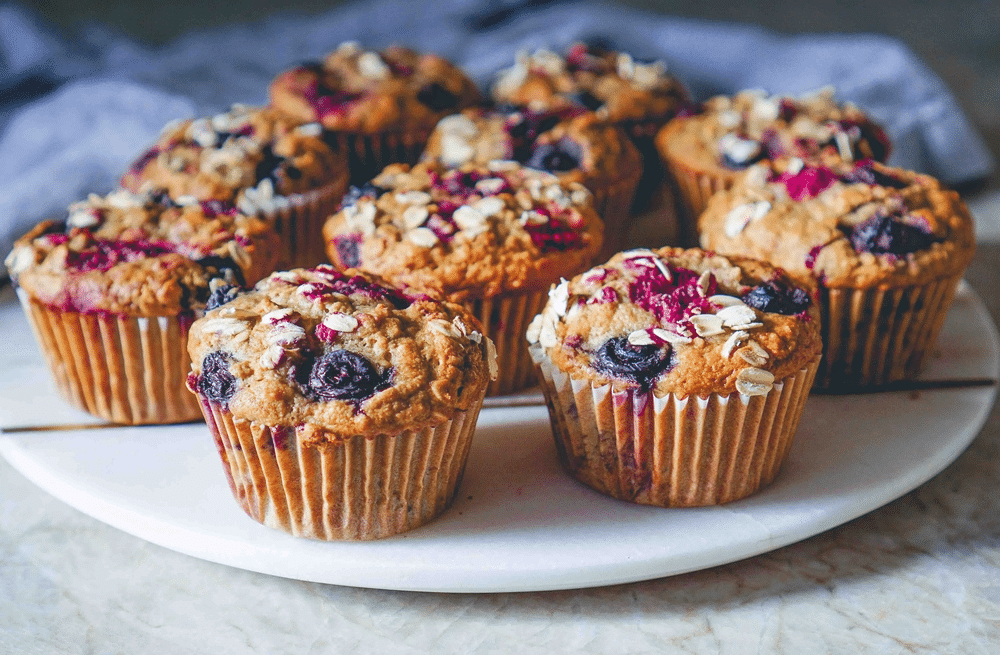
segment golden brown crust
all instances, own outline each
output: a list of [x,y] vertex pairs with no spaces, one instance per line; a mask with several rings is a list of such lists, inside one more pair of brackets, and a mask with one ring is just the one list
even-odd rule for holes
[[[818,308],[801,289],[796,312],[779,313],[751,308],[741,300],[757,286],[772,282],[789,292],[795,287],[789,278],[763,262],[740,257],[727,258],[695,249],[664,248],[656,251],[643,250],[620,252],[607,263],[561,283],[550,291],[550,301],[529,329],[527,337],[534,348],[542,348],[556,367],[573,378],[591,380],[594,385],[612,384],[614,389],[648,386],[658,398],[670,393],[680,396],[739,393],[750,395],[765,394],[772,384],[799,371],[818,358],[822,348]],[[615,339],[624,347],[645,348],[662,366],[650,380],[641,380],[643,373],[614,375],[603,363],[601,350],[611,345]],[[665,270],[672,276],[666,281]]]
[[668,75],[662,62],[647,64],[637,62],[626,53],[588,49],[582,44],[574,44],[564,56],[545,50],[519,54],[513,67],[501,71],[492,89],[492,97],[498,103],[507,103],[539,111],[581,107],[579,94],[589,94],[588,101],[600,119],[623,125],[650,123],[663,124],[677,113],[687,102],[687,93],[676,79]]
[[[600,247],[603,225],[591,206],[591,194],[580,184],[561,185],[553,175],[520,167],[514,162],[495,162],[485,167],[468,165],[458,169],[448,169],[426,162],[411,168],[393,164],[372,181],[378,187],[389,190],[377,198],[362,197],[330,218],[324,228],[329,257],[339,267],[356,266],[388,280],[392,284],[459,302],[514,291],[544,289],[555,280],[584,270]],[[457,195],[448,190],[451,179],[481,179]],[[558,243],[569,244],[562,250]]]
[[426,135],[441,118],[460,109],[480,103],[481,97],[473,82],[457,67],[438,55],[421,53],[399,46],[391,46],[379,52],[365,51],[354,42],[343,43],[320,64],[298,67],[280,74],[270,85],[271,104],[279,110],[304,122],[320,122],[329,130],[369,135],[390,132],[419,133]]
[[[602,122],[592,113],[571,112],[567,115],[525,112],[502,112],[479,109],[469,109],[441,120],[430,137],[423,158],[453,167],[471,163],[483,165],[495,160],[513,160],[545,170],[534,162],[536,153],[568,141],[577,165],[567,170],[549,170],[563,182],[579,182],[595,193],[626,181],[636,182],[641,174],[642,162],[639,153],[624,131],[612,124]],[[545,126],[540,133],[514,140],[511,133],[521,126],[527,129],[528,124],[536,131],[538,125]]]
[[[821,169],[830,172],[831,183],[820,192],[797,201],[789,197],[789,186],[780,181],[766,181],[787,172],[789,165],[800,167],[801,162],[783,160],[772,164],[760,163],[739,177],[732,188],[714,195],[699,221],[702,246],[720,252],[760,258],[782,268],[801,281],[820,282],[829,288],[892,288],[914,286],[958,275],[968,266],[974,252],[974,229],[970,213],[956,192],[946,189],[932,177],[868,162],[855,165],[840,163]],[[890,215],[925,234],[929,244],[913,252],[894,254],[856,251],[851,241],[852,229],[877,215]],[[889,185],[843,181],[843,177],[868,168],[883,176]],[[800,174],[805,175],[816,168],[805,167]]]
[[835,101],[832,88],[827,87],[815,93],[797,97],[769,96],[759,91],[743,91],[732,97],[716,96],[705,102],[700,113],[676,118],[659,131],[656,137],[656,144],[662,158],[686,169],[725,180],[729,184],[738,174],[740,169],[723,162],[724,154],[733,162],[749,163],[776,154],[828,161],[835,159],[858,160],[868,158],[884,161],[889,153],[889,146],[880,127],[855,106]]
[[287,197],[334,185],[345,186],[348,173],[346,154],[332,149],[322,137],[323,132],[320,124],[300,122],[272,109],[234,105],[230,111],[207,118],[186,121],[166,127],[158,140],[121,179],[122,186],[134,192],[164,191],[174,199],[215,200],[234,203],[245,213],[267,212],[287,204]]
[[[140,317],[171,316],[203,307],[214,280],[242,276],[250,285],[273,269],[279,240],[268,222],[243,215],[207,212],[197,204],[185,207],[165,206],[145,196],[135,196],[124,190],[102,197],[96,196],[71,206],[66,225],[52,221],[44,221],[16,242],[6,262],[13,280],[34,299],[49,306],[85,313],[100,312]],[[226,274],[227,264],[238,269],[240,275]]]
[[[459,306],[424,298],[416,299],[382,287],[379,279],[354,270],[338,273],[329,265],[275,273],[260,282],[256,288],[211,311],[192,325],[188,342],[194,376],[189,384],[198,390],[207,355],[221,356],[234,380],[234,392],[224,400],[234,418],[272,426],[306,426],[297,430],[300,438],[317,441],[418,430],[451,419],[456,410],[466,410],[482,400],[491,373],[492,344],[482,334],[479,322]],[[363,357],[388,383],[373,387],[369,396],[345,398],[318,395],[324,392],[310,381],[317,361],[336,350]],[[369,384],[371,380],[356,380],[360,385]]]

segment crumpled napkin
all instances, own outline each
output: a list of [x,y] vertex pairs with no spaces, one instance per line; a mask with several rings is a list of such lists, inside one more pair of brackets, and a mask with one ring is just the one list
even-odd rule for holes
[[0,196],[0,255],[8,252],[14,240],[42,218],[61,215],[68,204],[89,194],[111,191],[124,168],[153,140],[167,120],[221,111],[234,102],[265,103],[267,83],[275,74],[302,60],[319,59],[343,40],[356,40],[371,48],[397,42],[440,53],[464,67],[480,83],[486,85],[497,70],[511,64],[518,50],[545,47],[561,51],[574,41],[600,39],[641,59],[662,59],[698,100],[747,88],[762,88],[773,93],[800,94],[832,83],[839,97],[856,103],[884,125],[895,146],[891,164],[934,174],[950,184],[988,176],[993,167],[991,156],[943,82],[897,40],[875,35],[780,35],[755,27],[680,19],[590,2],[503,0],[447,0],[429,6],[404,0],[378,0],[349,4],[317,16],[278,15],[254,24],[233,25],[189,33],[162,47],[150,48],[96,24],[84,27],[73,41],[61,38],[52,27],[20,5],[0,5],[0,174],[5,186]]

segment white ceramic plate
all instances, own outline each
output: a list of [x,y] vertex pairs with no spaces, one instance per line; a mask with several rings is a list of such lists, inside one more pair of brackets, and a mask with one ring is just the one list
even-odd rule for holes
[[[329,543],[300,539],[261,526],[244,515],[231,496],[205,425],[42,432],[9,432],[0,438],[0,454],[41,488],[89,515],[139,537],[189,555],[245,569],[304,580],[374,588],[460,592],[528,591],[587,587],[656,578],[717,565],[762,553],[824,531],[887,503],[923,483],[953,461],[979,432],[994,401],[996,387],[810,398],[792,453],[775,483],[757,495],[722,507],[670,510],[633,505],[603,497],[567,477],[557,463],[545,408],[484,410],[458,501],[439,520],[404,535],[371,543]],[[86,417],[58,401],[8,288],[0,309],[7,347],[0,359],[7,373],[0,387],[0,426],[85,421]],[[964,285],[948,318],[937,356],[924,377],[928,379],[996,377],[1000,363],[996,330],[980,300]]]

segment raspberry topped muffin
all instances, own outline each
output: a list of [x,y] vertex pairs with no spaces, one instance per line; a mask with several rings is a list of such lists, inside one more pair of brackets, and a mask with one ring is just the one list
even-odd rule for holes
[[245,283],[251,284],[273,269],[278,237],[266,221],[242,215],[231,209],[223,211],[209,203],[179,207],[166,200],[119,191],[104,197],[95,196],[71,206],[66,221],[44,221],[17,242],[6,263],[61,393],[71,404],[115,423],[155,423],[188,421],[198,417],[198,407],[183,388],[188,362],[185,346],[188,325],[203,309]]
[[643,172],[634,201],[633,212],[639,213],[662,201],[662,168],[653,141],[656,131],[689,105],[687,92],[678,80],[668,74],[663,61],[647,62],[638,61],[629,54],[579,43],[570,47],[565,56],[543,49],[530,53],[521,53],[513,66],[500,72],[492,88],[492,98],[496,103],[537,111],[577,109],[592,111],[598,119],[617,125],[626,131],[640,151],[643,161]]
[[320,122],[351,156],[351,168],[355,182],[367,180],[389,163],[399,162],[414,163],[435,124],[444,116],[481,102],[481,96],[474,84],[461,70],[440,56],[428,53],[419,53],[405,47],[391,46],[381,51],[366,50],[354,42],[344,42],[323,61],[304,64],[280,74],[270,85],[271,105],[302,122]]
[[253,519],[295,535],[324,539],[376,539],[412,529],[439,515],[450,504],[462,474],[487,384],[496,371],[495,351],[475,318],[458,306],[400,292],[357,270],[340,273],[329,265],[275,273],[193,323],[189,348],[193,365],[188,385],[198,396],[216,442],[235,498]]
[[209,117],[175,123],[165,127],[158,142],[140,156],[122,178],[122,186],[134,192],[164,192],[177,204],[192,204],[203,201],[211,201],[226,209],[235,207],[242,214],[259,216],[272,220],[286,247],[281,263],[319,263],[323,254],[315,248],[322,222],[336,206],[347,187],[348,175],[345,154],[328,144],[318,123],[300,123],[274,110],[235,105],[230,111]]
[[338,268],[356,267],[378,275],[393,285],[463,303],[479,318],[500,352],[501,375],[489,393],[505,393],[528,384],[531,368],[522,337],[528,320],[541,309],[549,284],[586,269],[601,245],[602,224],[591,206],[591,194],[579,183],[562,184],[554,175],[522,167],[515,162],[499,161],[482,166],[468,165],[453,170],[426,162],[410,168],[404,165],[391,165],[370,183],[348,194],[340,211],[329,219],[324,229],[329,255]]
[[595,210],[605,223],[605,243],[596,260],[603,261],[619,250],[628,222],[629,211],[642,168],[640,155],[625,133],[617,126],[599,121],[593,113],[574,108],[548,112],[471,109],[442,119],[431,136],[423,157],[454,168],[470,163],[483,165],[495,160],[512,160],[528,167],[553,173],[562,183],[575,182],[582,184],[592,192]]
[[667,507],[723,503],[748,495],[774,478],[789,447],[821,353],[818,312],[811,295],[779,270],[753,259],[721,257],[699,249],[627,250],[601,265],[554,287],[544,311],[532,322],[527,334],[533,358],[540,369],[561,461],[576,478],[600,491],[624,500]]
[[692,217],[697,219],[711,194],[732,184],[739,172],[761,160],[794,157],[815,161],[853,161],[871,158],[884,163],[890,152],[890,145],[882,129],[853,104],[837,102],[832,86],[799,97],[771,96],[759,90],[743,91],[732,97],[716,96],[705,102],[698,113],[681,117],[661,130],[656,139],[657,147]]
[[972,217],[958,195],[930,177],[864,160],[855,163],[809,164],[794,158],[754,165],[734,182],[733,188],[712,198],[699,223],[703,245],[716,251],[764,258],[802,281],[819,286],[826,352],[818,383],[823,386],[844,387],[875,385],[916,376],[935,342],[956,287],[975,250]]

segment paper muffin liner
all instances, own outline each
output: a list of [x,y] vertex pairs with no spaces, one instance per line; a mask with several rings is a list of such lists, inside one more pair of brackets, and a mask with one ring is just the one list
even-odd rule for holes
[[613,255],[621,250],[633,221],[631,209],[639,178],[620,180],[615,184],[606,185],[602,188],[588,187],[592,193],[594,209],[602,220],[604,224],[604,229],[602,247],[594,259],[595,263],[605,262]]
[[839,389],[862,386],[878,386],[894,381],[914,378],[923,368],[936,343],[962,275],[958,275],[924,285],[891,289],[850,289],[820,288],[824,357],[816,382],[817,388]]
[[540,371],[559,458],[565,469],[581,482],[609,496],[636,503],[668,507],[687,507],[720,504],[746,497],[773,481],[788,453],[819,364],[819,358],[800,371],[777,382],[766,396],[745,396],[740,393],[680,398],[671,393],[659,399],[652,393],[629,389],[615,392],[610,384],[595,386],[590,380],[573,378],[558,369],[539,346],[532,347],[531,354]]
[[387,165],[395,163],[415,164],[419,159],[430,136],[430,129],[411,133],[399,132],[386,132],[374,134],[366,134],[346,132],[332,132],[328,139],[336,142],[335,147],[347,153],[352,184],[358,184],[368,181],[382,171]]
[[50,368],[61,396],[73,406],[113,423],[130,424],[174,423],[198,420],[201,415],[197,401],[184,385],[191,365],[186,346],[189,321],[176,316],[138,317],[79,313],[51,308],[30,298],[22,289],[17,289],[18,296]]
[[497,379],[490,382],[487,391],[487,396],[505,395],[527,388],[536,382],[535,368],[528,350],[528,343],[525,336],[529,324],[542,310],[548,299],[548,290],[501,294],[490,298],[474,299],[462,303],[482,324],[486,336],[493,340],[496,347],[499,372]]
[[307,442],[299,438],[295,428],[264,425],[234,418],[227,408],[201,398],[202,410],[216,443],[233,497],[251,518],[267,526],[298,536],[326,540],[373,540],[405,532],[431,521],[445,511],[455,496],[464,471],[482,400],[467,411],[456,411],[451,420],[423,429],[369,437],[361,435],[324,443]]
[[709,200],[714,193],[728,188],[733,184],[730,176],[714,174],[691,168],[674,158],[666,158],[664,162],[667,173],[667,182],[672,185],[678,197],[677,210],[676,214],[679,221],[679,232],[684,243],[697,244],[697,222],[700,215],[706,208]]
[[310,268],[327,261],[322,229],[326,219],[336,211],[347,189],[347,177],[343,178],[309,192],[287,196],[287,206],[258,214],[261,218],[270,222],[281,239],[281,251],[277,259],[277,269],[301,268]]

